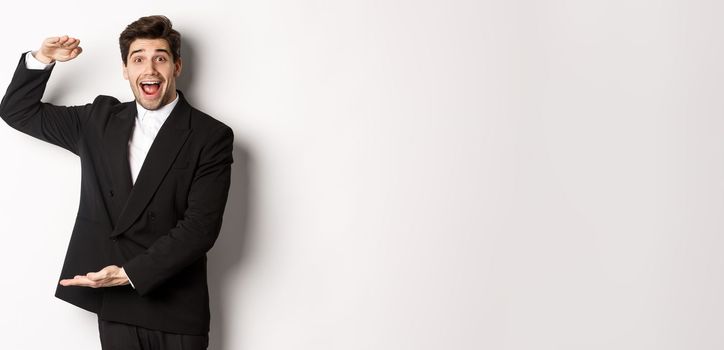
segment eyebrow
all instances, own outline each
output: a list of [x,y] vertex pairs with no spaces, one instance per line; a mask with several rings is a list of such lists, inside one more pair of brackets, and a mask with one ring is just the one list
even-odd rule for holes
[[[132,51],[129,56],[129,57],[132,56],[137,53],[145,51],[145,49],[139,49]],[[162,52],[168,54],[169,54],[169,51],[165,49],[156,49],[155,52]]]

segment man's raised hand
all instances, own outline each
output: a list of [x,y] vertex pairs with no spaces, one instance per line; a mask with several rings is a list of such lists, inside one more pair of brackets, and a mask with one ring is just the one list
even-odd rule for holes
[[34,57],[45,64],[49,64],[55,61],[63,62],[74,59],[82,52],[82,49],[79,45],[81,40],[65,35],[63,36],[46,38],[43,42],[39,50],[33,53]]

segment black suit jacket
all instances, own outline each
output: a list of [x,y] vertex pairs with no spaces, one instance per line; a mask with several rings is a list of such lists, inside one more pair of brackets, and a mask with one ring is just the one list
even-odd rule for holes
[[67,287],[57,286],[56,297],[95,313],[102,319],[136,325],[147,328],[183,334],[207,334],[209,330],[209,307],[207,283],[206,252],[212,247],[219,233],[230,184],[233,143],[233,132],[229,127],[189,105],[183,95],[160,130],[151,147],[134,186],[131,179],[128,157],[128,145],[137,112],[135,101],[123,103],[110,96],[99,96],[91,103],[80,106],[57,106],[40,102],[52,70],[27,70],[23,55],[0,106],[0,116],[12,127],[22,132],[71,151],[79,157],[82,175],[79,209],[61,273],[61,279],[98,270],[109,265],[123,266],[135,287],[125,286],[106,288]]

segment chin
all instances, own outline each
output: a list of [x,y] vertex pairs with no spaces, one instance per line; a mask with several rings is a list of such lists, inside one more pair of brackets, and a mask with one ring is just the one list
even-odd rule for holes
[[164,99],[165,92],[161,92],[160,96],[156,99],[151,100],[145,99],[142,91],[138,91],[137,95],[135,97],[136,101],[144,108],[148,110],[156,110],[162,107]]
[[140,99],[136,99],[136,100],[141,106],[147,110],[154,110],[158,109],[162,106],[161,105],[160,101],[147,101]]

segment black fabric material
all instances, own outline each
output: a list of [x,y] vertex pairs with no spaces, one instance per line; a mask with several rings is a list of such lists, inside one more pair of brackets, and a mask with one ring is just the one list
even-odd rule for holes
[[[136,182],[132,184],[128,159],[128,143],[135,120],[136,106],[134,101],[123,103],[110,96],[99,96],[91,103],[80,106],[59,106],[40,102],[52,70],[27,70],[23,54],[0,105],[0,116],[10,126],[26,134],[66,149],[79,157],[81,169],[81,189],[79,207],[60,277],[65,279],[95,271],[109,265],[123,266],[134,285],[108,288],[65,287],[57,285],[56,297],[97,314],[104,319],[172,333],[208,335],[210,318],[207,282],[206,254],[218,237],[229,190],[233,143],[233,132],[229,127],[191,106],[179,91],[179,101],[160,130],[149,151]],[[31,232],[15,232],[24,235]]]
[[169,333],[156,330],[152,330],[141,327],[103,320],[99,318],[98,322],[99,328],[99,333],[102,350],[207,350],[209,339],[208,335],[190,335]]

